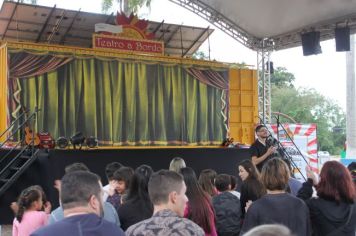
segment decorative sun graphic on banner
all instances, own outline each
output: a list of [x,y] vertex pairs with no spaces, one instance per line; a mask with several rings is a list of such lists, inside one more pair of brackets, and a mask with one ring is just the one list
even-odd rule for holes
[[124,38],[145,39],[154,39],[154,34],[152,33],[147,33],[146,31],[148,26],[148,22],[149,21],[140,19],[136,16],[132,12],[128,18],[122,11],[121,13],[117,12],[116,21],[116,25],[121,25],[123,29],[122,33],[117,34],[117,36],[126,37]]

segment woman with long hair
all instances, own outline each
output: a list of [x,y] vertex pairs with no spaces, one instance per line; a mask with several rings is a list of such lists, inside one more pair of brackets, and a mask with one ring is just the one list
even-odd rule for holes
[[[302,188],[298,193],[298,197],[299,197],[305,200],[309,208],[311,221],[312,225],[313,235],[318,236],[324,235],[331,236],[335,235],[354,236],[356,228],[356,208],[355,204],[356,194],[355,186],[352,180],[352,178],[347,168],[337,161],[328,161],[322,167],[320,175],[320,181],[318,182],[316,177],[309,167],[307,167],[307,174],[308,180],[304,183]],[[315,186],[318,198],[312,198],[313,189],[312,188],[313,184]]]
[[216,171],[215,171],[211,169],[205,169],[201,171],[198,181],[203,190],[209,194],[212,197],[218,194],[218,191],[216,190],[215,183],[215,179],[217,175]]
[[279,158],[272,158],[265,163],[262,169],[261,177],[261,181],[264,185],[267,191],[267,193],[259,199],[254,202],[248,209],[246,213],[241,232],[242,235],[249,230],[259,225],[268,224],[281,224],[287,226],[295,236],[310,236],[310,224],[308,208],[302,200],[286,192],[288,186],[289,174],[290,176],[289,169],[284,161]]
[[184,216],[199,225],[204,231],[206,236],[216,236],[217,234],[215,226],[215,215],[211,201],[211,197],[202,189],[197,180],[195,172],[192,168],[187,167],[181,169],[180,172],[182,175],[187,188],[186,193],[188,200],[187,207],[186,207]]
[[132,177],[127,197],[124,203],[119,207],[118,212],[120,217],[121,227],[124,231],[130,226],[138,222],[146,219],[151,217],[153,213],[153,206],[150,200],[148,193],[148,183],[149,179],[153,172],[152,168],[147,165],[140,165],[135,171]]
[[260,179],[259,174],[254,164],[249,160],[244,160],[238,164],[238,169],[239,175],[242,181],[240,197],[241,211],[241,218],[244,219],[245,213],[245,209],[247,202],[251,201],[255,201],[264,195],[266,192],[264,185],[261,183]]

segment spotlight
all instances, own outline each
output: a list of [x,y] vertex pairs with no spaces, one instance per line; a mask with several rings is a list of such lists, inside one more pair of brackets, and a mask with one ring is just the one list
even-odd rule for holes
[[86,145],[90,148],[94,148],[98,146],[98,142],[97,138],[93,137],[95,136],[91,136],[87,138],[86,137],[85,143],[86,141]]
[[83,142],[84,144],[85,139],[84,134],[83,136],[82,132],[79,132],[77,133],[70,138],[70,140],[72,144],[74,149],[76,149],[76,145],[79,145],[79,149],[83,148],[82,147]]
[[59,137],[57,140],[57,146],[62,149],[67,148],[67,147],[69,143],[68,139],[67,138],[62,136],[63,137]]

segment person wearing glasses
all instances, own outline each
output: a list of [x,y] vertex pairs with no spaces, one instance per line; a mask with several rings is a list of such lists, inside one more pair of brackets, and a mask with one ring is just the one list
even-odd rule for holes
[[256,134],[257,138],[253,144],[251,146],[249,150],[250,152],[251,160],[258,170],[260,173],[261,171],[263,166],[268,160],[272,158],[276,150],[276,147],[268,145],[266,141],[269,135],[267,128],[263,125],[258,125],[255,129]]

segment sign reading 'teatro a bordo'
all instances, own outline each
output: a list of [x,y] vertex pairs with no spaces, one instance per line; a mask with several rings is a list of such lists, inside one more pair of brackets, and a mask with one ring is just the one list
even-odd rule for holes
[[151,33],[147,33],[146,30],[148,25],[148,21],[144,20],[139,20],[136,16],[132,14],[128,17],[123,13],[117,13],[116,22],[117,26],[111,25],[100,24],[100,27],[95,27],[99,29],[96,34],[93,35],[93,47],[97,48],[115,50],[126,52],[138,53],[143,54],[153,54],[164,55],[164,46],[163,42],[159,41],[152,40],[155,36]]
[[94,35],[93,36],[93,44],[94,48],[117,49],[115,50],[124,51],[139,52],[143,53],[154,54],[158,54],[162,55],[164,52],[164,47],[162,42],[155,41],[149,40],[138,40],[130,38],[125,38],[116,36],[104,35],[100,35],[96,34]]

